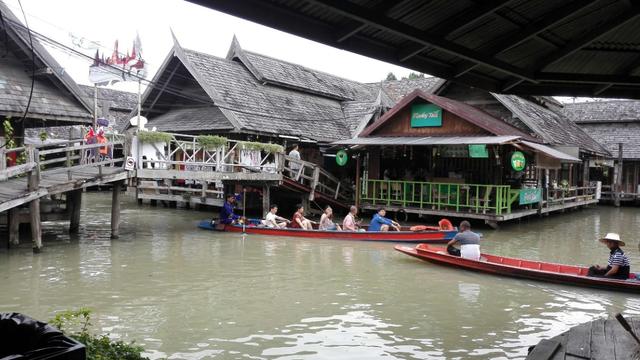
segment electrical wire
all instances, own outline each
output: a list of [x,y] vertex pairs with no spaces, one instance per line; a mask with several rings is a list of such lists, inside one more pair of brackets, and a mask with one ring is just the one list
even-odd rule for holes
[[32,38],[28,23],[27,18],[21,3],[21,0],[18,0],[18,3],[22,12],[24,19],[26,28],[28,32],[29,36],[29,43],[31,52],[32,70],[32,78],[29,96],[22,119],[19,121],[23,122],[26,118],[31,104],[35,83],[35,51],[34,51]]

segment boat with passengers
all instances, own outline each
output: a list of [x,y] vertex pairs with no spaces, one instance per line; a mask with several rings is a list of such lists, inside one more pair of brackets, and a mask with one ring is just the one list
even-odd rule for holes
[[433,246],[428,244],[420,244],[414,247],[395,245],[396,250],[405,254],[434,263],[469,270],[498,275],[529,279],[571,285],[640,293],[640,280],[636,274],[630,274],[629,279],[624,280],[600,277],[588,276],[589,268],[585,267],[506,257],[482,253],[480,260],[465,259],[448,253],[446,248]]

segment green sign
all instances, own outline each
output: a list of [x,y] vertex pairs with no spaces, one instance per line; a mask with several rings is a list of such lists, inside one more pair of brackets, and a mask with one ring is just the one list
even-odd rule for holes
[[413,104],[411,108],[411,128],[422,127],[437,127],[442,126],[442,108],[436,105],[432,104]]
[[468,146],[469,152],[469,157],[472,158],[487,158],[489,157],[489,153],[486,145],[482,144],[473,144]]
[[339,150],[336,154],[336,161],[337,165],[341,166],[345,166],[347,164],[348,160],[348,155],[346,151],[344,150]]
[[512,169],[516,171],[522,171],[525,169],[526,165],[526,160],[525,156],[522,152],[518,151],[516,151],[512,153],[510,162],[511,164]]
[[519,204],[522,205],[538,203],[542,200],[542,188],[529,188],[527,189],[521,189],[519,195]]

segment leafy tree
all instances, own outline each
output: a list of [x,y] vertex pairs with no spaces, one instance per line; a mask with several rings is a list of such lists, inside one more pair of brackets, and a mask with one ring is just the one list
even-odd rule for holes
[[397,79],[396,75],[392,72],[389,72],[386,77],[385,81],[392,81],[397,80]]
[[416,79],[425,78],[425,74],[424,73],[420,73],[412,72],[407,76],[409,77],[405,77],[402,79],[407,79],[412,80]]

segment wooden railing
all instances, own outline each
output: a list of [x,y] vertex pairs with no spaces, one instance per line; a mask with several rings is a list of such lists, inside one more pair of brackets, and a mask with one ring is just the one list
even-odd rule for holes
[[[111,167],[120,166],[124,159],[123,157],[115,158],[114,154],[119,153],[123,154],[124,141],[119,139],[104,143],[86,144],[84,139],[76,139],[50,144],[26,145],[21,147],[5,149],[0,149],[0,181],[6,181],[24,176],[29,176],[29,188],[38,186],[42,171],[48,174],[61,173],[67,173],[68,180],[72,180],[74,170],[89,167],[98,167],[98,176],[102,176],[102,168],[106,166]],[[8,159],[12,159],[12,165],[8,166]],[[32,175],[37,175],[37,179],[33,180]]]
[[310,201],[315,198],[315,191],[338,200],[348,202],[352,201],[353,197],[353,192],[351,188],[351,184],[344,183],[317,164],[301,160],[287,156],[284,156],[285,163],[283,169],[283,176],[298,182],[312,189],[309,196]]
[[543,206],[547,206],[547,207],[558,204],[563,204],[574,202],[579,202],[596,199],[596,187],[570,187],[568,188],[564,188],[546,189],[547,192]]
[[[147,169],[199,171],[224,172],[259,172],[276,173],[280,172],[282,162],[280,153],[274,153],[257,150],[250,150],[242,149],[241,145],[242,141],[230,140],[226,144],[214,149],[203,147],[197,140],[196,136],[177,134],[171,134],[171,140],[165,148],[159,149],[155,144],[151,144],[159,157],[150,159],[144,159],[141,150],[137,160],[138,168]],[[142,142],[137,145],[141,148]]]
[[362,189],[361,199],[372,204],[399,205],[406,207],[428,208],[440,210],[454,210],[458,212],[463,211],[479,213],[490,213],[498,215],[511,212],[511,205],[518,196],[507,185],[493,185],[405,181],[375,180],[366,180]]

